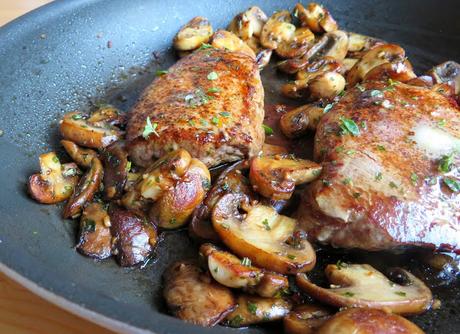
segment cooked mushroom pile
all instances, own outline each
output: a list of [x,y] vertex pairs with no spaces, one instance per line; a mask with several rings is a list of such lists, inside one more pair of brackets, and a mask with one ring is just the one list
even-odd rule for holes
[[[283,320],[285,333],[383,333],[380,328],[391,328],[391,333],[423,333],[420,328],[400,316],[417,314],[429,310],[434,301],[431,291],[421,279],[401,268],[396,281],[367,264],[331,263],[324,268],[329,286],[314,281],[309,274],[317,263],[316,246],[311,244],[295,217],[290,217],[288,208],[294,204],[296,190],[318,178],[322,170],[321,164],[292,155],[285,147],[266,144],[259,156],[227,165],[210,171],[205,164],[180,147],[146,166],[137,166],[130,161],[124,131],[126,120],[125,113],[105,104],[91,113],[73,112],[64,115],[59,128],[66,157],[59,158],[54,151],[40,155],[40,172],[29,177],[28,187],[31,197],[40,203],[49,204],[64,202],[63,218],[79,220],[79,235],[76,248],[79,253],[100,260],[113,256],[122,267],[144,264],[153,254],[164,230],[186,229],[197,245],[197,261],[182,261],[172,264],[164,275],[164,298],[171,314],[185,321],[204,326],[220,325],[239,327]],[[280,88],[284,96],[302,101],[302,105],[283,114],[279,122],[280,129],[289,140],[314,131],[323,114],[329,111],[348,87],[355,87],[368,80],[385,79],[391,84],[399,81],[419,86],[432,87],[454,97],[460,93],[460,64],[447,62],[436,67],[424,76],[416,77],[402,47],[375,38],[341,30],[329,11],[319,4],[311,3],[305,7],[299,2],[292,11],[281,10],[268,17],[259,7],[251,7],[235,16],[227,28],[214,30],[207,18],[195,17],[179,30],[173,44],[179,55],[184,56],[200,48],[224,49],[250,55],[262,70],[275,57],[276,69],[294,77]],[[144,136],[156,136],[156,124],[147,119]],[[269,136],[272,130],[266,126],[266,132]]]

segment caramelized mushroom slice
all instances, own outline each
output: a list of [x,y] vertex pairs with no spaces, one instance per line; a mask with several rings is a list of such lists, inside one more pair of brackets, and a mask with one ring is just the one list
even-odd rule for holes
[[304,135],[310,130],[316,130],[316,127],[325,112],[325,108],[319,106],[314,104],[308,104],[294,109],[282,115],[280,119],[280,126],[281,130],[286,137],[291,138],[296,138],[300,137]]
[[106,148],[102,154],[102,160],[104,167],[104,191],[105,199],[109,200],[113,199],[117,199],[121,197],[127,180],[127,175],[130,169],[130,163],[128,160],[128,155],[126,150],[125,143],[121,141],[117,141]]
[[248,179],[242,175],[241,170],[249,167],[247,161],[239,161],[229,166],[224,170],[221,173],[212,186],[203,202],[194,210],[189,227],[189,233],[192,238],[202,241],[220,242],[220,238],[215,231],[212,225],[211,218],[212,211],[217,201],[224,195],[228,193],[240,193],[245,194],[252,198],[254,197]]
[[182,27],[176,35],[173,42],[175,49],[181,51],[187,51],[196,49],[200,47],[203,43],[208,43],[213,33],[213,30],[211,25],[207,18],[202,17],[198,16],[189,21],[187,24]]
[[262,69],[265,67],[269,64],[272,54],[273,51],[269,49],[266,49],[259,51],[256,56],[256,62],[260,71]]
[[291,22],[291,15],[287,10],[283,10],[275,13],[270,17],[263,27],[260,37],[260,41],[263,47],[270,49],[277,49],[280,43],[289,41],[293,39],[296,29],[296,28]]
[[362,81],[382,80],[386,80],[391,79],[396,81],[405,82],[409,81],[416,78],[411,64],[408,60],[404,60],[404,61],[396,63],[385,63],[377,66],[367,72]]
[[224,30],[219,30],[214,33],[212,40],[212,46],[217,49],[227,50],[235,52],[240,52],[245,54],[251,57],[251,58],[256,59],[256,56],[253,50],[242,40],[237,36],[231,32]]
[[287,154],[289,153],[286,147],[283,146],[270,144],[264,143],[262,147],[262,150],[261,155],[264,156],[282,155]]
[[315,37],[313,33],[308,28],[302,27],[304,28],[297,28],[293,36],[290,40],[280,42],[276,49],[276,53],[281,57],[286,58],[297,58],[303,56],[307,51],[311,45]]
[[90,168],[92,158],[97,157],[96,150],[82,148],[75,144],[74,142],[66,140],[61,140],[62,145],[73,161],[83,168]]
[[297,3],[294,9],[294,16],[298,17],[301,22],[302,26],[306,26],[310,28],[313,32],[318,33],[336,31],[338,28],[337,22],[333,18],[327,9],[316,3],[311,3],[305,8],[301,3]]
[[351,58],[345,58],[342,62],[343,68],[343,72],[346,73],[350,71],[359,61],[359,59]]
[[120,265],[124,267],[129,266],[133,266],[140,263],[144,263],[152,254],[158,242],[158,236],[154,225],[148,222],[146,218],[112,204],[109,208],[109,213],[111,225],[110,229],[113,237],[113,253],[116,257]]
[[357,83],[363,80],[370,71],[379,66],[385,64],[394,64],[396,73],[401,76],[404,74],[405,78],[409,80],[416,77],[412,70],[412,68],[406,59],[405,52],[399,45],[391,44],[381,44],[383,45],[378,45],[366,52],[362,58],[347,74],[347,82],[349,86],[353,86]]
[[159,226],[166,229],[171,229],[181,227],[187,223],[194,210],[203,200],[211,184],[211,178],[208,168],[200,160],[193,158],[187,170],[180,180],[177,181],[174,186],[165,191],[162,195],[159,200],[155,202],[150,211],[150,218]]
[[96,126],[87,121],[82,113],[76,112],[72,112],[64,115],[64,116],[60,123],[60,132],[64,139],[71,141],[81,146],[92,148],[101,149],[109,145],[113,142],[118,140],[122,135],[122,131],[105,123],[105,126]]
[[167,269],[163,276],[164,286],[163,294],[170,312],[179,319],[195,324],[203,326],[214,326],[227,316],[236,306],[235,300],[230,289],[214,282],[210,276],[203,273],[199,267],[193,263],[182,261],[174,264]]
[[285,276],[275,273],[266,272],[261,269],[251,265],[251,261],[247,258],[240,259],[228,252],[222,250],[210,244],[203,244],[200,248],[200,254],[207,258],[207,264],[210,272],[215,280],[225,286],[232,288],[242,288],[248,291],[258,294],[263,297],[279,297],[289,286],[288,280]]
[[434,67],[428,73],[434,80],[434,82],[439,84],[442,83],[446,83],[450,85],[454,88],[454,94],[460,94],[460,64],[453,61],[448,61]]
[[391,281],[385,276],[370,265],[364,264],[341,264],[339,265],[328,265],[325,270],[326,275],[331,284],[330,289],[320,287],[310,282],[306,275],[300,273],[297,277],[297,283],[300,288],[319,301],[338,307],[367,307],[390,310],[391,312],[401,314],[418,314],[424,312],[431,306],[432,300],[432,295],[430,289],[420,280],[405,270],[401,270],[401,273],[409,284],[402,285]]
[[[247,202],[247,197],[240,194],[226,194],[215,205],[212,216],[213,227],[227,247],[234,253],[241,257],[247,257],[258,267],[284,274],[310,271],[314,266],[316,258],[314,250],[302,235],[296,233],[297,225],[296,220],[278,214],[274,208],[258,204],[249,206]],[[241,214],[239,210],[245,210],[245,215]]]
[[320,334],[405,334],[422,334],[424,333],[418,326],[406,319],[398,315],[389,313],[381,310],[366,308],[352,308],[341,311],[325,322],[315,333]]
[[53,204],[64,201],[71,196],[73,191],[79,180],[80,171],[75,163],[61,164],[55,152],[51,152],[40,155],[39,159],[40,169],[40,174],[34,174],[29,177],[28,184],[28,190],[32,198],[41,203],[46,204]]
[[259,37],[261,33],[263,27],[268,18],[264,12],[257,6],[253,6],[244,12],[237,15],[231,22],[228,28],[228,30],[232,32],[239,37],[244,40],[248,40],[254,36]]
[[358,52],[367,51],[379,44],[383,44],[384,42],[382,40],[372,37],[352,32],[347,32],[348,38],[348,51],[353,55]]
[[343,61],[347,55],[348,49],[348,37],[346,32],[337,30],[338,31],[329,32],[323,35],[307,53],[306,55],[310,61],[319,59],[323,57],[330,57],[338,61]]
[[346,83],[345,78],[340,74],[336,72],[328,72],[324,74],[316,77],[310,81],[308,87],[311,99],[332,99],[344,90]]
[[333,315],[332,311],[325,307],[317,305],[311,304],[304,304],[294,308],[283,320],[284,324],[284,332],[287,334],[313,334],[317,333],[318,328]]
[[91,113],[91,114],[87,121],[92,124],[100,127],[104,127],[107,124],[114,126],[125,125],[126,119],[122,113],[115,107],[111,105],[107,104],[99,105],[98,109]]
[[283,318],[289,312],[293,305],[287,300],[276,298],[263,298],[255,296],[245,295],[241,295],[237,297],[237,307],[234,311],[227,315],[225,324],[231,327],[243,327],[254,324],[279,320]]
[[84,175],[80,180],[77,186],[68,201],[64,209],[63,214],[63,218],[74,218],[80,215],[84,205],[92,200],[96,192],[98,192],[103,178],[103,167],[101,161],[97,158],[93,158],[91,162],[91,167]]
[[112,242],[112,236],[110,230],[110,224],[111,226],[110,218],[106,210],[102,204],[94,202],[90,204],[84,209],[80,222],[80,230],[79,241],[76,247],[79,252],[87,256],[102,260],[111,256]]
[[253,158],[251,161],[249,179],[254,189],[265,197],[277,200],[289,199],[294,191],[295,186],[312,181],[318,177],[321,171],[322,167],[318,164],[308,160],[298,159],[290,155],[286,156],[260,157]]

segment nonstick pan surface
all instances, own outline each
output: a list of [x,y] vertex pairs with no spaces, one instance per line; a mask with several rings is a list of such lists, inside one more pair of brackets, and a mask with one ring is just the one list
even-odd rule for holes
[[[37,155],[58,147],[57,122],[64,113],[78,109],[86,111],[99,101],[111,102],[123,110],[129,110],[143,88],[151,82],[157,69],[165,69],[176,60],[170,44],[179,27],[197,14],[208,17],[215,28],[226,26],[234,15],[252,5],[257,5],[270,14],[276,9],[293,9],[295,1],[189,0],[156,1],[138,0],[97,0],[91,1],[57,1],[19,19],[0,29],[0,128],[3,132],[0,141],[1,164],[0,211],[0,269],[51,300],[75,312],[117,330],[126,332],[181,333],[268,333],[281,332],[277,324],[242,330],[219,327],[207,329],[190,325],[166,315],[161,295],[161,275],[168,264],[175,260],[196,257],[196,249],[184,231],[166,233],[154,258],[141,269],[122,269],[112,261],[96,262],[77,253],[74,248],[76,237],[76,222],[61,220],[61,207],[38,205],[27,196],[25,185],[28,176],[38,170]],[[419,74],[436,64],[450,59],[460,61],[460,2],[453,0],[421,0],[399,1],[338,0],[323,2],[344,29],[378,37],[402,45]],[[428,277],[434,293],[442,302],[442,307],[412,319],[428,333],[456,333],[460,327],[460,288],[456,277],[440,278],[408,256],[381,254],[361,255],[352,253],[344,257],[350,260],[402,265],[411,269],[419,276]],[[271,67],[262,73],[266,94],[266,104],[290,103],[279,96],[279,86],[283,79]],[[324,263],[336,261],[340,252],[324,249],[318,255]]]

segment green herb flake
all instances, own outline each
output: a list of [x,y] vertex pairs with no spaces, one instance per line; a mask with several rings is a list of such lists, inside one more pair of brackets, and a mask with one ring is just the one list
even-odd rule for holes
[[226,230],[227,230],[231,227],[226,223],[222,223],[221,225],[223,229],[224,228]]
[[328,180],[325,179],[321,180],[324,186],[328,186],[327,187],[332,185],[332,183]]
[[417,174],[413,172],[413,174],[412,172],[410,178],[413,185],[417,185],[418,181],[419,178]]
[[355,294],[351,292],[348,291],[342,294],[342,295],[346,297],[353,297]]
[[196,124],[194,120],[190,120],[188,121],[189,125],[190,125],[194,127],[196,126]]
[[350,134],[354,136],[359,136],[360,134],[360,130],[356,123],[351,119],[350,119],[342,117],[340,119],[340,130],[341,128],[343,134],[349,133]]
[[266,135],[269,136],[273,135],[274,132],[272,128],[264,124],[262,126]]
[[221,188],[223,191],[227,191],[229,188],[229,186],[227,182],[225,182],[221,187]]
[[207,79],[213,81],[213,80],[217,80],[218,78],[218,74],[215,72],[214,71],[210,72],[207,76]]
[[218,273],[218,267],[216,267],[212,270],[216,273]]
[[266,311],[264,311],[263,314],[263,321],[270,321],[270,313]]
[[355,199],[358,199],[361,195],[361,193],[357,192],[355,192],[352,194]]
[[390,181],[389,184],[390,188],[391,188],[395,189],[399,187],[392,181]]
[[208,121],[204,119],[200,119],[200,124],[203,126],[208,126],[209,125]]
[[53,156],[52,161],[55,163],[59,163],[60,162],[58,157],[57,156]]
[[412,96],[411,99],[416,101],[417,100],[420,98],[416,96]]
[[262,222],[262,223],[267,231],[271,230],[271,227],[270,227],[268,219],[264,219]]
[[376,147],[378,148],[376,149],[382,152],[387,150],[386,149],[385,146],[381,145],[377,145]]
[[203,189],[208,190],[210,189],[211,185],[211,184],[210,180],[203,178],[202,181],[202,185]]
[[168,73],[168,70],[157,70],[156,72],[156,76],[160,76],[164,75]]
[[460,181],[456,180],[452,178],[444,178],[443,181],[446,186],[452,191],[456,193],[459,192],[460,192]]
[[208,89],[208,93],[216,93],[220,92],[220,88],[216,87],[213,87]]
[[241,259],[241,264],[245,266],[249,266],[247,267],[251,266],[251,260],[247,257],[245,257]]
[[234,317],[228,322],[229,326],[234,327],[239,327],[244,320],[244,319],[241,315],[237,315]]
[[218,125],[219,123],[219,118],[215,116],[213,116],[211,121],[214,125]]
[[80,114],[75,114],[70,117],[74,120],[79,120],[83,118],[84,117]]
[[96,224],[94,220],[90,219],[85,219],[83,224],[83,228],[84,232],[94,232],[95,230]]
[[349,150],[348,150],[344,153],[347,155],[351,156],[355,154],[357,152],[355,150],[351,149]]
[[454,161],[454,155],[452,152],[451,154],[442,156],[442,157],[439,162],[438,169],[443,173],[447,173],[452,169]]
[[78,172],[76,168],[70,168],[68,169],[64,171],[63,171],[62,175],[65,177],[70,177],[74,176],[78,174]]
[[348,177],[344,178],[346,179],[343,179],[342,183],[345,185],[348,185],[352,183],[352,179]]
[[207,43],[203,43],[199,48],[199,50],[203,50],[213,48],[213,46]]
[[325,106],[323,110],[323,114],[327,113],[328,112],[333,108],[334,104],[335,103],[332,103],[328,104]]
[[171,218],[169,222],[170,225],[176,225],[177,224],[177,220],[175,218]]
[[226,112],[220,112],[219,115],[221,115],[221,116],[226,118],[230,117],[230,113],[225,111]]
[[340,270],[347,267],[348,265],[347,263],[342,261],[343,260],[338,260],[336,264],[337,269]]
[[256,315],[257,309],[257,304],[250,301],[248,301],[247,304],[247,308],[250,313],[254,315]]
[[360,92],[364,92],[365,90],[365,88],[360,84],[358,84],[355,86]]
[[367,129],[367,125],[366,121],[361,121],[360,124],[361,128],[365,130]]
[[291,259],[292,260],[293,260],[297,257],[295,255],[291,254],[287,254],[287,258]]
[[442,119],[438,121],[437,124],[439,127],[444,127],[447,123],[446,119]]
[[344,146],[339,146],[334,150],[338,153],[340,153],[344,151]]
[[383,98],[384,96],[383,92],[379,90],[371,90],[369,94],[370,94],[371,97]]
[[395,291],[394,293],[397,295],[402,296],[402,297],[406,296],[406,293],[402,291]]
[[376,182],[377,181],[381,181],[383,178],[383,174],[380,172],[378,172],[375,177]]
[[156,131],[157,126],[158,128],[158,123],[151,123],[150,117],[147,117],[145,126],[142,134],[143,138],[148,138],[149,135],[153,133],[155,135],[158,137],[159,137],[159,135]]

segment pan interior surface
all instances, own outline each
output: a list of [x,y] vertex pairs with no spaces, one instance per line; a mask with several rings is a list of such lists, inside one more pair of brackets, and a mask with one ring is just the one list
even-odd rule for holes
[[[206,329],[190,325],[166,315],[162,298],[161,276],[166,266],[176,260],[196,257],[197,249],[185,231],[165,233],[154,258],[142,268],[122,269],[112,260],[97,262],[79,255],[75,250],[77,223],[61,219],[62,207],[39,205],[27,196],[25,185],[28,176],[38,169],[37,155],[58,147],[57,122],[65,112],[90,109],[98,102],[110,102],[126,112],[153,78],[156,70],[166,68],[177,60],[170,43],[179,27],[195,16],[207,16],[215,28],[225,27],[235,15],[251,5],[258,5],[268,14],[280,9],[292,9],[296,1],[191,1],[101,0],[96,1],[58,1],[13,22],[0,30],[0,128],[3,132],[0,141],[2,186],[0,190],[2,221],[0,225],[0,261],[19,274],[45,288],[75,303],[106,316],[155,333],[229,333],[237,330],[221,327]],[[457,16],[460,9],[460,3],[454,0],[364,1],[323,1],[324,5],[331,11],[342,29],[377,37],[402,45],[419,74],[434,65],[450,59],[460,61],[460,21]],[[429,333],[455,333],[460,325],[458,313],[460,284],[454,279],[433,282],[433,292],[442,302],[441,308],[411,319]],[[262,72],[267,104],[290,103],[279,96],[279,86],[283,80],[272,66]],[[279,332],[278,324],[244,329],[244,333],[264,333]],[[323,262],[333,263],[337,256],[337,251],[323,255]],[[360,255],[348,254],[350,260],[361,260]],[[407,267],[416,269],[416,264],[408,261]],[[365,260],[372,261],[372,254]],[[389,259],[396,256],[384,255]]]

